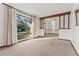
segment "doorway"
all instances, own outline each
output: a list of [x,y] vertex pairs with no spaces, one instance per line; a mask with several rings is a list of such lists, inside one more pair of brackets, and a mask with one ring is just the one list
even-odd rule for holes
[[44,27],[45,29],[45,37],[58,37],[59,35],[59,28],[58,19],[53,20],[55,19],[49,19],[44,21],[45,23]]

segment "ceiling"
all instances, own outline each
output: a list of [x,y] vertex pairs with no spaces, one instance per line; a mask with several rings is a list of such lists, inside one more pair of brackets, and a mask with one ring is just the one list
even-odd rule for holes
[[69,11],[71,10],[74,4],[70,3],[7,3],[10,5],[17,8],[30,14],[34,15],[38,17],[41,17],[55,14],[64,12]]

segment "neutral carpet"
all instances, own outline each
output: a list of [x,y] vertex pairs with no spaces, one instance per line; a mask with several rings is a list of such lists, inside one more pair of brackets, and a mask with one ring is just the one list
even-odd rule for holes
[[46,32],[45,37],[59,37],[59,34],[53,33],[47,33]]
[[53,33],[47,33],[43,36],[38,36],[35,38],[40,38],[51,37],[59,37],[59,34]]
[[36,39],[32,39],[27,41],[21,42],[9,47],[5,48],[0,48],[0,55],[5,56],[76,56],[77,55],[74,49],[69,41],[60,40],[57,38],[38,38]]

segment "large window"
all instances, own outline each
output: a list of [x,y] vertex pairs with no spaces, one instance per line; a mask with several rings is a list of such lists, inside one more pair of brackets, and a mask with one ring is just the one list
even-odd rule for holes
[[31,29],[32,19],[19,14],[17,14],[17,36],[18,40],[29,38],[31,34],[31,30],[30,32]]
[[[69,11],[68,12],[60,13],[59,14],[49,15],[50,16],[40,17],[40,29],[44,29],[44,20],[49,18],[59,17],[59,21],[58,21],[59,22],[59,29],[70,29],[70,14],[72,13]],[[77,11],[76,14],[77,16],[76,16],[76,18],[79,16],[77,15]],[[79,9],[78,12],[79,12]],[[79,21],[77,20],[77,21]],[[78,22],[77,23],[78,23]]]
[[68,13],[67,15],[61,16],[59,16],[59,29],[70,29],[70,15]]

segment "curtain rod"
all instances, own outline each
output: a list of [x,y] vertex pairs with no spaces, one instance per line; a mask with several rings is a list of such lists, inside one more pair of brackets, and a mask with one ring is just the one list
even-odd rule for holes
[[35,17],[36,19],[36,16],[30,14],[23,11],[12,6],[5,3],[1,3],[4,5],[15,9],[20,12],[22,12],[22,13],[32,17]]

